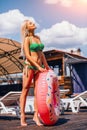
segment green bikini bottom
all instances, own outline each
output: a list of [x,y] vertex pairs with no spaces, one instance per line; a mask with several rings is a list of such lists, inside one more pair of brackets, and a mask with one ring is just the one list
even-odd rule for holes
[[[24,64],[28,66],[28,69],[38,70],[39,69],[35,66],[34,66],[27,64],[24,62]],[[44,68],[44,65],[42,65],[42,68]]]
[[29,65],[28,64],[28,69],[38,70],[37,67]]

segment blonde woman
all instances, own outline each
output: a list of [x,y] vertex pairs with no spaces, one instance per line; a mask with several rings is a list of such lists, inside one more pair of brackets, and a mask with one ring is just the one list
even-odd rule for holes
[[[36,76],[38,73],[39,72],[43,72],[49,69],[50,69],[48,65],[45,57],[43,52],[41,51],[44,49],[44,45],[45,44],[41,43],[40,39],[36,34],[35,36],[34,32],[36,28],[36,25],[30,20],[25,20],[22,25],[22,37],[24,37],[23,43],[23,47],[22,45],[24,51],[25,59],[25,63],[24,61],[25,66],[23,70],[23,84],[22,93],[20,97],[20,101],[21,117],[21,126],[27,126],[25,115],[25,107],[26,99],[30,86],[32,79],[34,78],[35,85],[37,81]],[[36,89],[33,91],[35,91],[34,110],[35,108],[34,112],[35,111],[33,119],[36,123],[38,126],[42,125],[42,124],[39,119],[38,116],[38,110],[36,100]]]

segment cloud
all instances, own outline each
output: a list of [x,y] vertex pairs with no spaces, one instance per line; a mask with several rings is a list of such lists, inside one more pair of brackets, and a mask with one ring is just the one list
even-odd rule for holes
[[68,7],[72,6],[73,2],[73,0],[60,0],[60,4],[63,6]]
[[82,6],[86,4],[87,4],[87,0],[75,0],[77,1],[71,0],[45,0],[45,3],[48,4],[59,4],[64,7],[71,7],[72,5],[76,6],[74,5],[78,5]]
[[75,48],[80,46],[87,45],[87,28],[80,28],[72,24],[67,21],[63,21],[60,23],[58,23],[54,25],[50,28],[46,29],[44,29],[39,33],[38,34],[40,37],[42,41],[45,44],[46,48],[45,47],[46,51],[48,47],[50,50],[50,47],[56,49],[54,48],[58,49],[62,49],[69,50],[71,48]]
[[10,34],[14,34],[20,31],[20,27],[22,22],[26,19],[30,19],[36,23],[38,25],[33,17],[24,16],[18,9],[13,9],[15,10],[10,10],[7,12],[0,14],[0,36],[5,36]]
[[[45,45],[45,50],[52,49],[61,49],[66,51],[67,50],[71,50],[69,49],[76,48],[82,46],[82,47],[87,45],[87,28],[80,28],[76,26],[75,25],[70,23],[67,21],[62,21],[61,23],[57,23],[53,25],[49,28],[41,30],[38,34],[40,36],[41,40]],[[36,23],[35,19],[32,17],[25,16],[17,9],[14,10],[9,10],[8,12],[0,14],[0,37],[4,36],[5,37],[13,35],[11,36],[13,37],[15,33],[15,35],[20,34],[20,27],[22,22],[26,19],[31,19]]]
[[59,0],[45,0],[45,3],[50,4],[55,4],[59,2]]
[[70,7],[72,5],[73,1],[74,0],[45,0],[45,3],[48,4],[55,4],[59,3],[61,5],[66,7]]

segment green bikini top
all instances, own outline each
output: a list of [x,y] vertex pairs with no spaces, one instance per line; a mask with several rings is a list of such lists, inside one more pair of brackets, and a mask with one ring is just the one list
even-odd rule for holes
[[40,43],[41,44],[35,43],[31,43],[30,46],[30,51],[34,52],[41,51],[44,49],[44,44]]

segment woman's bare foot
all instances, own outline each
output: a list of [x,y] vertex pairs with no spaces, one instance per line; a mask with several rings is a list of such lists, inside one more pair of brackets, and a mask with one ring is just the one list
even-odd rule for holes
[[33,122],[34,120],[35,122],[38,126],[43,126],[43,125],[40,121],[37,115],[38,114],[34,114]]
[[27,126],[27,124],[25,120],[25,115],[21,115],[21,126]]

